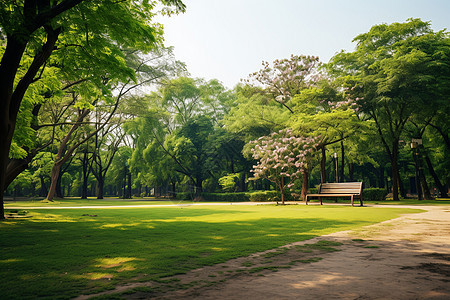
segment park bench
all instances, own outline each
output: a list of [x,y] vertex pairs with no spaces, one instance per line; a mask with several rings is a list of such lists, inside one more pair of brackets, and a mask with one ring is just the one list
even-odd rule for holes
[[322,204],[322,197],[350,197],[352,206],[353,204],[354,198],[359,198],[362,207],[363,205],[362,194],[363,186],[363,182],[345,182],[343,183],[323,183],[319,185],[318,193],[314,194],[306,194],[306,204],[308,204],[309,199],[312,197],[317,197],[320,201],[321,206]]

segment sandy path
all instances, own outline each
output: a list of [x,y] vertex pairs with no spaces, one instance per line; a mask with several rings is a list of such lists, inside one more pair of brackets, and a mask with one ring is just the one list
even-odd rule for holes
[[[175,276],[178,281],[173,285],[157,286],[153,283],[144,283],[119,287],[115,292],[123,291],[137,286],[151,288],[152,290],[123,295],[129,299],[319,299],[450,299],[450,206],[438,206],[418,207],[428,211],[423,213],[406,215],[396,219],[365,227],[356,231],[340,232],[317,238],[284,246],[283,250],[268,251],[275,255],[269,255],[265,252],[192,271],[186,274]],[[343,243],[339,246],[332,246],[341,251],[331,252],[318,249],[310,252],[304,250],[302,245],[315,243],[319,241],[333,241]]]
[[[393,220],[370,226],[356,232],[341,232],[319,238],[338,241],[343,243],[339,251],[319,255],[324,258],[318,262],[307,264],[299,264],[289,269],[282,269],[277,272],[264,273],[264,276],[252,275],[239,276],[212,287],[166,296],[171,298],[196,299],[450,299],[450,207],[425,207],[428,211],[424,213],[408,215]],[[364,239],[364,241],[352,241],[357,238]]]

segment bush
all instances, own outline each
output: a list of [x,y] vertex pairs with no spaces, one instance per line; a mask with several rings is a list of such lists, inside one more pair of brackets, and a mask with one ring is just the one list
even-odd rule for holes
[[386,189],[382,188],[366,188],[368,189],[363,189],[363,201],[369,200],[370,201],[382,201],[386,200],[387,193]]
[[[236,202],[242,202],[249,201],[249,197],[248,193],[202,193],[201,195],[204,201],[209,201]],[[189,192],[177,192],[176,195],[176,199],[179,200],[194,200],[195,196],[195,195]]]
[[250,201],[255,202],[264,202],[275,201],[279,201],[278,199],[279,197],[277,191],[256,191],[254,192],[249,193],[248,192]]
[[[266,202],[277,201],[277,202],[281,201],[281,196],[279,192],[275,191],[271,190],[273,191],[257,191],[249,193],[250,199],[250,201],[255,202]],[[285,190],[285,201],[290,201],[299,200],[294,198],[289,190]],[[300,192],[296,191],[297,194],[300,195]]]
[[175,199],[176,198],[178,200],[193,200],[193,197],[192,193],[188,192],[178,192],[177,191]]
[[308,191],[309,194],[317,194],[318,192],[318,188],[309,188]]
[[203,197],[205,201],[214,201],[233,202],[242,202],[249,201],[249,197],[248,193],[239,192],[237,193],[202,193],[202,197]]

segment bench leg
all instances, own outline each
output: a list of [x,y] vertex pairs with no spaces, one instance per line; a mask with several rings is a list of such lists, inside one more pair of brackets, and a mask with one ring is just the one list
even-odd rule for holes
[[306,196],[306,200],[305,204],[308,205],[308,196]]
[[360,206],[363,206],[363,202],[362,195],[360,197]]
[[320,203],[320,205],[323,205],[322,201],[322,197],[319,197]]
[[354,206],[354,197],[352,194],[351,199],[351,205]]

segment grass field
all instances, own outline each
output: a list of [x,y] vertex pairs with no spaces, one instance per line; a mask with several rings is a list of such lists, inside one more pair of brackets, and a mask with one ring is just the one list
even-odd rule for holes
[[9,219],[0,223],[0,242],[1,246],[0,267],[0,294],[2,299],[33,299],[41,297],[47,299],[66,299],[85,293],[91,293],[112,288],[116,285],[132,281],[156,280],[206,265],[211,265],[256,252],[274,248],[291,242],[309,239],[316,236],[338,231],[352,229],[393,218],[403,213],[413,213],[419,210],[399,208],[382,208],[338,206],[307,206],[301,205],[279,206],[272,205],[244,206],[179,206],[164,208],[123,208],[40,210],[30,210],[31,218]]

